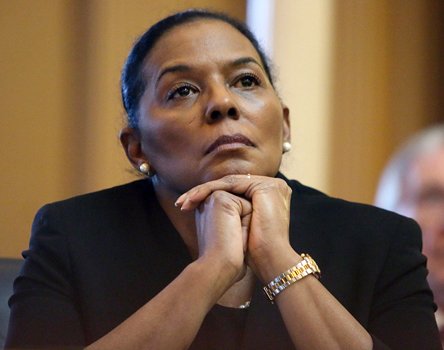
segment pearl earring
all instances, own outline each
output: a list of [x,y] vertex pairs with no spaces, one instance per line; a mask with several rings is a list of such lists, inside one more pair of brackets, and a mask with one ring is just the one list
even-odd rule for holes
[[148,163],[146,162],[142,162],[144,163],[140,164],[139,168],[140,172],[144,174],[145,175],[149,176],[150,171],[150,167]]
[[288,142],[284,142],[283,145],[283,153],[286,153],[290,151],[292,147],[291,143]]

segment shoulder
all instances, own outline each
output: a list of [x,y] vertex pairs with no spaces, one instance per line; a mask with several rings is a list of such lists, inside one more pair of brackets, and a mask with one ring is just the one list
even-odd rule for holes
[[151,183],[148,179],[143,179],[97,191],[84,194],[48,204],[51,206],[71,206],[95,204],[103,202],[118,202],[122,199],[125,199],[141,192],[149,192],[152,188]]
[[306,186],[295,180],[286,180],[292,190],[292,204],[293,204],[311,211],[312,214],[318,214],[327,217],[331,216],[335,218],[335,221],[346,220],[350,222],[359,221],[363,223],[382,224],[387,221],[392,221],[394,222],[405,221],[409,222],[414,225],[417,224],[411,219],[390,211],[367,204],[353,202],[338,198],[332,197],[316,189]]
[[401,241],[405,243],[409,242],[416,247],[421,247],[421,232],[416,222],[409,218],[371,205],[353,202],[328,196],[320,191],[304,185],[297,181],[285,179],[292,190],[292,197],[291,210],[294,222],[317,232],[316,236],[330,237],[338,241],[348,240],[357,244],[370,245],[376,245],[388,247]]
[[156,201],[150,180],[143,179],[106,189],[81,195],[44,205],[37,213],[34,222],[34,226],[43,224],[49,220],[54,224],[65,224],[78,226],[87,223],[100,222],[121,217],[130,217],[145,209],[150,200]]

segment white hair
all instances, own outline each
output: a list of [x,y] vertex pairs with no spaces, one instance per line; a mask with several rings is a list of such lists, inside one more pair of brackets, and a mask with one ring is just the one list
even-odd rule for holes
[[421,156],[428,154],[444,146],[444,124],[440,124],[429,128],[415,135],[396,152],[389,162],[382,174],[375,197],[375,205],[379,207],[404,214],[401,209],[403,193],[403,186],[409,173],[410,168],[413,162]]

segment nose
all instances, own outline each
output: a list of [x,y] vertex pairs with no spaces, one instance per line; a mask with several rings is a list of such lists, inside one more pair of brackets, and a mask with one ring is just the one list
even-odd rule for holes
[[213,123],[228,117],[228,118],[237,119],[239,118],[239,110],[233,98],[232,94],[227,86],[220,84],[217,86],[213,86],[209,92],[207,104],[205,114],[205,120],[209,123]]

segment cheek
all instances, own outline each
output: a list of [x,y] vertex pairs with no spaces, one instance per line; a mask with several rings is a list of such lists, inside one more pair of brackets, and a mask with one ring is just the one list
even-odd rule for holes
[[266,90],[261,91],[263,92],[258,92],[252,93],[246,92],[241,95],[242,99],[242,103],[245,111],[253,115],[263,115],[265,114],[271,117],[270,112],[276,112],[276,106],[279,104],[273,93]]
[[278,99],[274,95],[266,94],[266,96],[258,96],[246,98],[243,105],[243,109],[248,116],[250,116],[251,122],[265,134],[271,136],[264,139],[265,140],[269,140],[281,143],[284,119],[281,105]]
[[184,126],[173,121],[169,122],[165,122],[160,120],[153,119],[148,122],[141,124],[142,143],[142,149],[150,161],[161,158],[164,160],[166,158],[171,158],[184,152],[190,144],[185,131]]
[[435,241],[433,233],[429,231],[423,230],[422,241],[423,239],[423,252],[426,256],[430,256],[432,251],[433,251],[433,248]]

